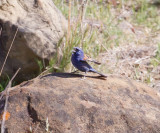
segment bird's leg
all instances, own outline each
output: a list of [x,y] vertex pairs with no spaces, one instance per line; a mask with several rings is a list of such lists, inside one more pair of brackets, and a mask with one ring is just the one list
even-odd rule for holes
[[86,74],[82,76],[82,80],[86,79],[86,76],[87,72],[84,73]]
[[75,73],[80,70],[76,70],[70,73]]
[[81,80],[85,80],[86,78],[86,76],[84,74],[81,79]]
[[85,77],[87,74],[87,70],[85,73]]

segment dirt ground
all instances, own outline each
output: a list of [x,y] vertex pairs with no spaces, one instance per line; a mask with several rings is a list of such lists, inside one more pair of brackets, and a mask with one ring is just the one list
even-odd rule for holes
[[[109,49],[107,49],[105,53],[99,54],[101,55],[97,58],[102,61],[103,65],[102,69],[106,71],[103,72],[110,73],[116,75],[123,75],[130,78],[147,84],[160,92],[160,62],[159,57],[157,58],[160,54],[160,30],[154,31],[152,30],[153,26],[149,27],[142,25],[136,25],[131,21],[130,20],[131,15],[132,15],[130,11],[125,8],[124,13],[121,17],[126,17],[127,19],[121,22],[118,26],[123,32],[126,36],[133,36],[127,40],[125,40],[121,41],[118,47],[113,47]],[[158,13],[160,16],[160,8],[158,8]]]

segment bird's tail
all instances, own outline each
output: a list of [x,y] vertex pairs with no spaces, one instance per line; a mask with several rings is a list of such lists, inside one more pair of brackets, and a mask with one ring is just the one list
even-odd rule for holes
[[99,72],[98,72],[94,69],[90,69],[91,72],[96,73],[103,77],[107,77],[107,76]]

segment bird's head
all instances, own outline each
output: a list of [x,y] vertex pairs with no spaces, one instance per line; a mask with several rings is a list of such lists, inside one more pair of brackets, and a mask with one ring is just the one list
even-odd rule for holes
[[73,49],[75,49],[71,52],[74,54],[80,55],[85,53],[83,51],[82,49],[78,47],[74,47]]
[[74,47],[74,50],[72,52],[72,57],[73,57],[77,59],[83,59],[84,57],[84,53],[82,49],[78,47]]

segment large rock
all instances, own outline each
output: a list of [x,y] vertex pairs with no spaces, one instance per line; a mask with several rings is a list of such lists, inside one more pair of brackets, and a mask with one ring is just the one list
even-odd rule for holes
[[[46,129],[46,125],[50,125],[49,126],[48,130],[54,133],[160,133],[160,97],[159,93],[152,89],[140,83],[119,77],[109,77],[105,80],[101,79],[88,77],[83,81],[79,75],[65,74],[52,74],[40,78],[34,79],[30,81],[22,83],[22,84],[11,89],[9,99],[8,108],[7,110],[10,114],[10,118],[6,122],[6,130],[9,133],[19,133],[29,132],[32,128],[32,132],[39,133],[44,133]],[[1,108],[1,113],[4,106],[4,99],[0,102]]]
[[44,59],[46,61],[50,59],[55,54],[58,41],[62,38],[67,28],[67,22],[61,13],[55,6],[52,0],[4,0],[0,2],[0,32],[2,27],[2,32],[0,38],[0,69],[1,67],[9,47],[18,27],[18,32],[7,61],[5,66],[4,73],[11,75],[20,67],[22,68],[19,74],[22,78],[28,79],[37,74],[39,70],[39,66],[37,64],[36,60],[40,60]]

